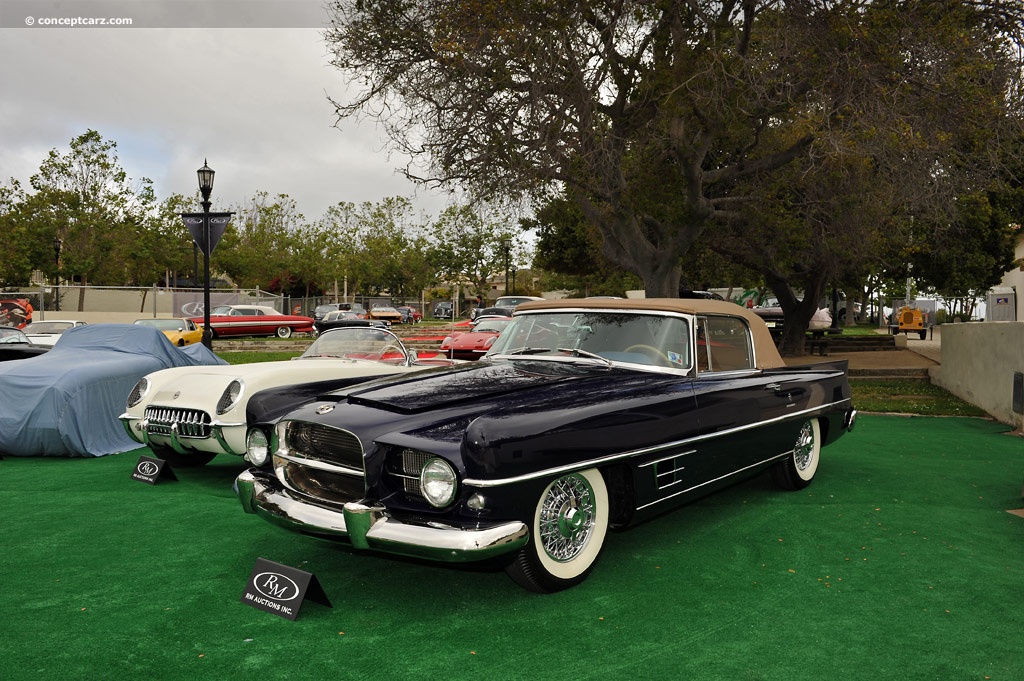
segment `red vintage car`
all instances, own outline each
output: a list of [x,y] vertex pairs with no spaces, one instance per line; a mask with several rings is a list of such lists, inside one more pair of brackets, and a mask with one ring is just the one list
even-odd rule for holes
[[479,359],[488,351],[505,327],[511,322],[511,318],[489,317],[478,322],[471,330],[464,332],[456,332],[444,339],[441,345],[441,352],[446,356],[454,359],[473,360]]
[[[214,308],[210,314],[210,322],[214,338],[240,336],[276,336],[280,338],[288,338],[294,333],[308,333],[313,331],[313,317],[281,314],[272,307],[259,305],[222,305]],[[204,318],[200,316],[191,318],[201,329],[204,324]]]

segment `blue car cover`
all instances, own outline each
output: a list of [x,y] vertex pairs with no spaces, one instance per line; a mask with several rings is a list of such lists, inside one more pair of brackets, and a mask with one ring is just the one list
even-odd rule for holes
[[179,349],[158,329],[133,324],[92,324],[67,330],[49,352],[31,358],[0,363],[0,454],[19,456],[101,456],[139,448],[140,444],[128,436],[118,418],[125,408],[130,391],[142,376],[165,368],[222,364],[227,364],[204,346],[198,344]]

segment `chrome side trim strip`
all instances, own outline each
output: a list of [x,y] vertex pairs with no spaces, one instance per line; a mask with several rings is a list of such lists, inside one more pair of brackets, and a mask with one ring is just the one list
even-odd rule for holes
[[784,457],[792,454],[793,450],[790,450],[785,453],[769,457],[759,462],[711,480],[706,481],[701,483],[679,491],[651,502],[642,506],[637,507],[636,510],[642,510],[650,507],[656,504],[666,501],[683,494],[720,481],[743,473],[748,470],[761,466],[767,463]]
[[[498,487],[595,467],[622,460],[701,442],[783,421],[793,420],[799,417],[817,414],[852,401],[849,398],[807,409],[753,424],[746,425],[660,445],[613,454],[559,467],[551,468],[515,477],[495,479],[484,479],[468,478],[463,481],[465,485],[480,488]],[[674,454],[670,456],[678,456],[682,454]]]

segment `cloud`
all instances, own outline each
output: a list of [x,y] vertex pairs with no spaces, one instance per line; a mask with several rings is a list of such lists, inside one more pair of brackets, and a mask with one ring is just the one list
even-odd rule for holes
[[191,196],[196,190],[196,171],[206,159],[217,172],[213,200],[221,208],[240,205],[259,191],[289,195],[311,221],[336,202],[374,202],[388,196],[412,196],[415,206],[435,216],[449,201],[445,194],[420,191],[396,171],[406,159],[387,157],[384,140],[371,121],[343,121],[341,129],[333,127],[335,115],[327,96],[344,100],[346,91],[343,76],[332,67],[319,28],[273,29],[139,29],[53,29],[1,28],[0,55],[5,67],[0,75],[0,139],[0,182],[14,177],[25,184],[53,148],[65,154],[71,140],[91,128],[116,144],[120,165],[133,179],[151,178],[160,199],[176,192]]

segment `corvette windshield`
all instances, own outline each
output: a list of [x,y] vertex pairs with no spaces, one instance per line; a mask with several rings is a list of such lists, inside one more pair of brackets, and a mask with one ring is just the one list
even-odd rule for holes
[[369,327],[356,327],[331,330],[319,336],[298,359],[321,358],[363,360],[391,363],[406,363],[408,356],[400,341],[392,334],[383,330]]
[[488,357],[528,355],[532,359],[548,357],[598,357],[615,362],[653,365],[684,369],[691,365],[689,353],[689,328],[686,320],[680,317],[622,312],[594,311],[557,312],[519,315],[506,327],[488,353]]

